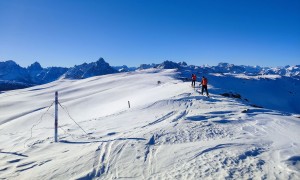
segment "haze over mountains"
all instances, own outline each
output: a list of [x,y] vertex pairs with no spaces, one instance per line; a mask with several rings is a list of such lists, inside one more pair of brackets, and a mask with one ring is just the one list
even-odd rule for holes
[[300,79],[300,65],[293,66],[277,67],[276,68],[255,66],[236,65],[227,63],[220,63],[216,66],[212,66],[204,65],[205,66],[188,65],[184,62],[180,62],[178,63],[170,61],[165,61],[160,64],[142,64],[138,67],[128,67],[125,65],[112,67],[101,57],[98,61],[90,63],[84,63],[70,68],[60,67],[50,67],[44,68],[37,62],[34,63],[26,68],[22,67],[12,60],[0,62],[0,91],[24,88],[47,83],[63,78],[72,79],[82,79],[100,75],[111,74],[121,72],[133,71],[137,69],[147,69],[151,68],[168,69],[177,69],[184,74],[184,72],[189,72],[186,75],[187,79],[190,75],[190,72],[201,75],[205,75],[211,73],[218,73],[243,74],[252,76],[275,75]]

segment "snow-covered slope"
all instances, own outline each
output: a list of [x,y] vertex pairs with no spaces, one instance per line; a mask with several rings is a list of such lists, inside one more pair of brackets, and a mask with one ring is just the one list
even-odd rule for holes
[[[210,73],[205,75],[209,79],[209,83],[215,86],[211,90],[213,93],[220,94],[232,92],[241,95],[241,99],[247,100],[250,104],[259,106],[275,110],[283,111],[291,113],[296,113],[300,114],[300,106],[298,105],[300,101],[300,80],[294,78],[283,76],[275,75],[253,76],[249,76],[242,74],[228,74]],[[199,77],[199,81],[201,81],[201,77]]]
[[[79,80],[69,80],[63,79],[48,84],[20,90],[11,91],[0,94],[0,178],[7,179],[155,179],[300,179],[300,120],[297,115],[263,108],[252,107],[247,101],[225,97],[212,93],[210,98],[200,95],[197,89],[190,88],[190,82],[183,82],[177,79],[178,73],[173,70],[164,70],[151,69],[140,71],[100,76]],[[54,109],[52,105],[55,90],[59,92],[59,143],[53,143]],[[209,89],[217,89],[209,84]],[[131,108],[127,107],[130,100]]]

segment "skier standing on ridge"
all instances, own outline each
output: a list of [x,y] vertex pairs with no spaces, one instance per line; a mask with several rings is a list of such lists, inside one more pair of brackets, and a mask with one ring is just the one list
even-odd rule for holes
[[195,83],[197,78],[195,74],[192,74],[192,87],[195,87]]
[[209,96],[208,90],[207,89],[207,85],[208,81],[206,77],[203,76],[202,79],[201,83],[202,87],[202,91],[201,92],[203,96],[203,92],[204,90],[205,89],[207,97],[208,96]]

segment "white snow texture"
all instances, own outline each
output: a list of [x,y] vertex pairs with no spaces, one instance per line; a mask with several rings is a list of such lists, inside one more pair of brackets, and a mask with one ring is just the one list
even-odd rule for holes
[[[211,93],[209,97],[200,94],[200,87],[192,88],[190,82],[184,82],[176,78],[179,73],[175,70],[167,70],[149,69],[139,71],[98,76],[80,80],[72,80],[62,79],[46,84],[25,89],[10,91],[0,94],[0,179],[129,179],[300,179],[300,121],[296,104],[286,104],[283,98],[272,97],[272,89],[266,97],[266,101],[262,100],[264,96],[257,97],[237,83],[219,89],[224,80],[222,75],[210,75],[208,89]],[[55,91],[59,93],[58,126],[58,142],[54,143],[54,107],[53,103]],[[219,94],[229,88],[236,89],[242,94],[250,97],[249,102],[245,100],[221,96]],[[253,102],[264,103],[263,108],[253,107]],[[263,92],[262,88],[256,91]],[[299,99],[299,94],[294,97]]]

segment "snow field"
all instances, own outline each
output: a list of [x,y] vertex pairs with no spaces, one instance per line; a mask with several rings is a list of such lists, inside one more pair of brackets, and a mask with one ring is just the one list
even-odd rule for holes
[[[122,179],[130,178],[137,179],[255,179],[300,179],[299,119],[288,114],[273,110],[253,107],[243,101],[212,94],[210,98],[201,95],[190,86],[190,82],[181,82],[175,78],[177,73],[173,70],[161,70],[151,70],[94,77],[78,81],[62,80],[36,87],[1,94],[0,111],[0,150],[0,178],[15,179]],[[59,113],[59,143],[53,143],[54,107],[50,108],[46,115],[41,120],[42,116],[53,101],[55,91],[59,91],[59,100],[63,107],[67,107],[69,113],[88,134],[84,133],[70,118],[66,112],[60,106]],[[246,109],[250,110],[246,113],[240,113]],[[132,108],[128,109],[128,100]],[[34,124],[31,137],[31,129]],[[157,81],[163,82],[158,85]]]

